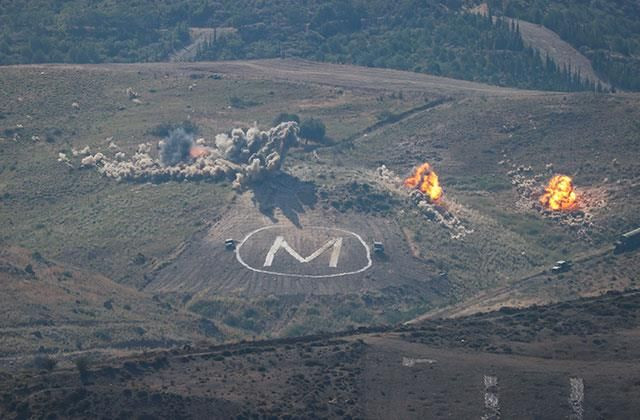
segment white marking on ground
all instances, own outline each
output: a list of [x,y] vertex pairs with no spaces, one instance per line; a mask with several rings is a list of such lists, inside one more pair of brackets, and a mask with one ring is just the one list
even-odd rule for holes
[[570,378],[570,390],[569,403],[572,409],[572,414],[569,419],[576,420],[582,420],[584,413],[583,405],[584,399],[584,383],[582,378]]
[[498,393],[498,380],[496,376],[492,376],[484,375],[484,383],[485,391],[484,395],[485,411],[484,415],[480,418],[483,420],[500,420],[500,411]]
[[418,359],[403,357],[402,360],[402,365],[406,367],[412,367],[416,365],[417,364],[432,364],[436,363],[436,360],[432,359]]
[[343,241],[341,237],[331,239],[324,244],[324,245],[309,256],[305,258],[303,257],[288,244],[283,236],[277,236],[272,246],[268,252],[263,266],[268,267],[272,266],[273,260],[277,251],[281,248],[285,249],[289,254],[301,263],[307,263],[312,261],[326,251],[329,247],[334,247],[330,258],[329,267],[336,268],[337,266]]
[[[252,271],[267,274],[292,277],[311,278],[326,278],[337,277],[361,273],[368,269],[372,266],[372,261],[369,247],[359,234],[343,229],[337,228],[318,227],[316,226],[308,227],[308,229],[315,229],[335,231],[354,236],[362,245],[366,252],[367,264],[358,270],[347,272],[319,275],[286,273],[284,273],[271,271],[255,268],[246,263],[239,254],[242,247],[250,237],[259,232],[269,229],[287,227],[280,225],[271,225],[256,229],[245,236],[245,237],[235,249],[236,258],[240,264]],[[340,244],[340,250],[342,245]]]

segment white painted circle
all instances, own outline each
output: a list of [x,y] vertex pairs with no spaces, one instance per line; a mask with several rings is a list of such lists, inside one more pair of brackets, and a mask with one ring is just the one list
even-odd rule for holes
[[240,253],[241,248],[246,242],[250,238],[257,233],[270,229],[285,228],[288,226],[278,225],[270,225],[255,230],[246,235],[244,239],[239,243],[235,250],[236,257],[239,263],[248,269],[255,272],[280,276],[310,278],[326,278],[337,277],[361,273],[368,269],[372,266],[372,261],[369,247],[368,246],[361,236],[356,233],[344,229],[313,226],[307,227],[310,229],[314,229],[341,232],[355,237],[364,248],[366,252],[366,260],[367,262],[365,266],[357,270],[346,272],[328,274],[320,275],[306,274],[286,273],[271,271],[253,267],[244,261]]

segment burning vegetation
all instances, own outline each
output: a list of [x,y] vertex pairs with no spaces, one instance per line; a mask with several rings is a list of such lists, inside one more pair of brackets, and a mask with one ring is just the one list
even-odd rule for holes
[[437,202],[442,196],[443,191],[439,184],[438,176],[431,168],[429,164],[425,162],[414,170],[411,176],[404,180],[404,185],[410,188],[414,188],[418,190],[428,197],[433,202]]
[[[605,185],[585,187],[581,188],[579,194],[575,189],[572,179],[565,175],[553,175],[555,171],[553,163],[546,163],[544,172],[536,173],[532,167],[519,165],[507,158],[498,163],[510,168],[506,173],[511,179],[511,183],[517,191],[519,197],[515,204],[516,209],[521,212],[527,212],[533,209],[542,216],[574,229],[578,235],[588,239],[594,231],[594,213],[607,206],[608,187]],[[552,176],[548,183],[543,183],[548,176]]]
[[[464,209],[451,200],[445,205],[441,204],[442,189],[439,185],[437,175],[430,169],[429,164],[425,163],[414,170],[413,175],[403,181],[390,169],[383,165],[376,170],[380,183],[390,190],[398,194],[406,195],[406,190],[399,188],[401,184],[412,189],[408,195],[410,200],[420,214],[429,221],[438,224],[447,229],[451,238],[455,240],[462,239],[467,235],[473,233],[473,229],[467,228],[455,213]],[[450,212],[449,208],[454,208]]]
[[577,205],[577,197],[574,188],[573,182],[570,177],[563,175],[555,175],[549,182],[548,186],[545,188],[545,192],[539,199],[540,203],[546,208],[556,211],[571,211],[576,209]]

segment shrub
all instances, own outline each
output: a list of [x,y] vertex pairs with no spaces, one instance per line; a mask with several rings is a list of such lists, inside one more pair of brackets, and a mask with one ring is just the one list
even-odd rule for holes
[[33,361],[33,365],[38,369],[50,371],[54,369],[57,364],[56,360],[50,357],[46,356],[36,356]]
[[94,333],[95,337],[101,340],[106,341],[111,341],[111,336],[108,331],[103,330],[99,330]]
[[85,381],[88,376],[90,362],[88,358],[84,357],[79,358],[75,360],[75,365],[79,373],[82,380]]
[[303,138],[314,141],[321,142],[325,139],[326,128],[324,123],[318,119],[310,118],[303,121],[300,126],[300,134]]
[[396,114],[388,110],[385,110],[380,113],[377,116],[378,121],[384,123],[391,123],[399,121],[401,119],[401,115],[400,114]]
[[24,270],[27,273],[33,276],[35,273],[31,264],[27,264]]
[[242,109],[260,105],[260,103],[256,101],[248,99],[244,99],[237,96],[233,96],[229,98],[230,107],[231,106],[234,108]]
[[202,318],[198,323],[198,327],[201,332],[205,335],[209,337],[218,337],[222,336],[222,332],[219,329],[213,322],[208,319]]
[[281,123],[284,122],[293,121],[297,123],[300,123],[300,119],[298,115],[296,114],[285,113],[281,113],[277,115],[273,121],[273,125],[276,126]]

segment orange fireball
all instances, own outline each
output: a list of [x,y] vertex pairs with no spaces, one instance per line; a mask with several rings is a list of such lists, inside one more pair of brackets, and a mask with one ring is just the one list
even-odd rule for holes
[[440,187],[437,174],[433,171],[428,163],[424,163],[415,169],[410,177],[404,180],[404,186],[411,188],[416,188],[431,199],[434,202],[440,199],[443,192],[441,187]]
[[540,198],[540,203],[544,206],[552,210],[563,211],[569,211],[575,209],[577,202],[577,197],[574,188],[572,178],[564,175],[555,175],[549,182],[548,186],[545,189],[545,193]]
[[193,146],[189,151],[190,156],[192,159],[196,159],[204,156],[209,154],[209,150],[205,147],[199,146]]

